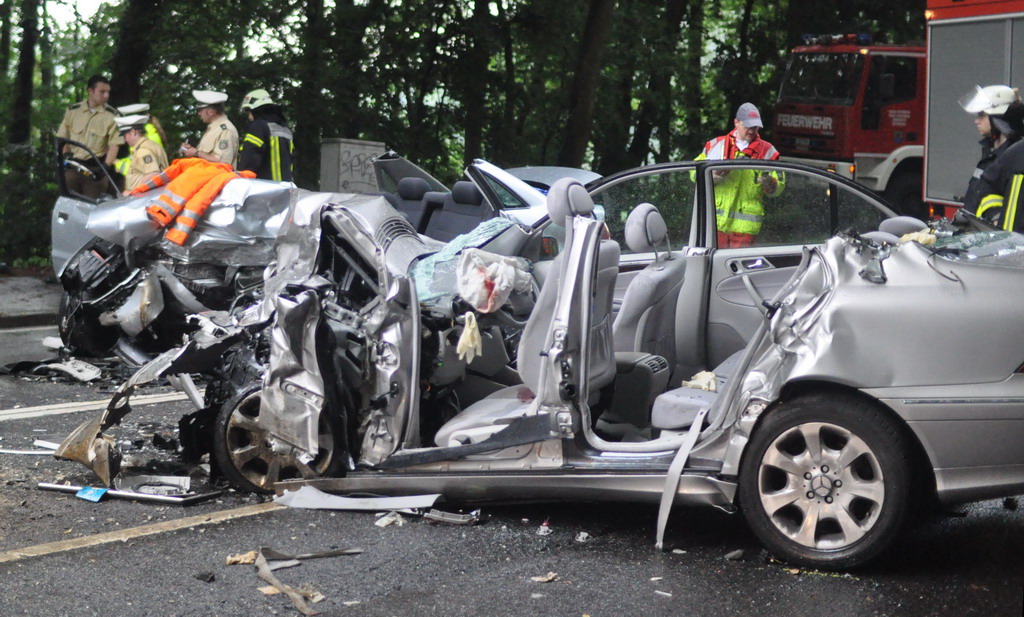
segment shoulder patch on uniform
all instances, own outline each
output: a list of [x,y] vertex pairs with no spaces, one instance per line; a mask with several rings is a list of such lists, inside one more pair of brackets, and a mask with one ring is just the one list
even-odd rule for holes
[[229,145],[228,140],[220,140],[218,149],[228,149]]
[[82,103],[81,102],[70,105],[68,108],[69,110],[73,110],[78,108],[81,107]]
[[220,125],[221,130],[227,130],[227,125],[223,123]]
[[153,156],[151,155],[148,155],[144,156],[143,161],[145,164],[149,164],[153,163]]
[[116,108],[109,104],[105,104],[105,109],[113,114],[118,116],[122,115]]

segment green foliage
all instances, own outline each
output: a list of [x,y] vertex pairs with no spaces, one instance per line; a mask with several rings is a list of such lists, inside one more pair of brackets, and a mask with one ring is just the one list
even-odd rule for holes
[[[191,89],[227,91],[229,117],[242,131],[248,122],[237,107],[245,92],[262,86],[283,103],[297,142],[297,183],[306,188],[317,188],[320,138],[339,137],[380,141],[450,183],[460,176],[469,156],[480,155],[501,166],[554,164],[567,137],[568,103],[589,3],[554,0],[437,0],[428,3],[397,0],[223,0],[214,4],[182,0],[116,0],[104,3],[93,17],[57,23],[55,14],[74,14],[77,4],[70,0],[44,0],[40,21],[44,30],[37,54],[37,85],[33,107],[32,145],[22,170],[11,152],[1,156],[0,260],[47,254],[48,217],[55,195],[47,162],[50,139],[67,105],[85,98],[85,81],[92,73],[108,73],[136,54],[149,59],[136,78],[141,101],[149,103],[168,135],[168,149],[172,156],[183,139],[196,143],[205,128],[195,113]],[[886,3],[852,0],[827,11],[811,0],[713,0],[701,3],[666,0],[617,0],[610,33],[602,50],[586,166],[607,173],[642,163],[692,158],[705,140],[728,129],[731,111],[743,100],[752,100],[769,113],[787,49],[805,32],[871,31],[877,38],[898,42],[923,38],[923,0],[896,0]],[[0,82],[0,108],[9,111],[20,30],[15,2],[6,75]],[[143,37],[125,37],[125,24],[155,12],[159,17]],[[17,234],[6,233],[13,212],[28,215],[32,230]],[[115,90],[111,102],[120,105],[139,101],[122,99]]]

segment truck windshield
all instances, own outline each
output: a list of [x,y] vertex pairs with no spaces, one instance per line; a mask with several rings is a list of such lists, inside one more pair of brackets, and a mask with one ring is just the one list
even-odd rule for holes
[[796,53],[791,55],[779,96],[779,102],[839,105],[850,106],[855,98],[863,66],[863,56],[855,53]]

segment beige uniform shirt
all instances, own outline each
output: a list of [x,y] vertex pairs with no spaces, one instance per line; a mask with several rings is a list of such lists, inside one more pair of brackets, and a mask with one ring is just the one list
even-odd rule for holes
[[199,152],[212,155],[218,160],[235,166],[239,145],[239,136],[236,128],[227,117],[222,115],[209,124],[197,148]]
[[137,142],[132,151],[129,170],[126,179],[126,192],[131,190],[144,182],[149,175],[161,172],[168,166],[168,159],[165,151],[160,146],[150,139],[143,137]]
[[[105,158],[107,149],[111,145],[123,145],[123,138],[119,135],[115,122],[116,109],[109,105],[97,110],[90,109],[87,100],[70,106],[66,112],[57,132],[57,136],[74,140],[87,146],[102,162]],[[77,159],[88,159],[88,154],[81,148],[72,146],[72,156]]]

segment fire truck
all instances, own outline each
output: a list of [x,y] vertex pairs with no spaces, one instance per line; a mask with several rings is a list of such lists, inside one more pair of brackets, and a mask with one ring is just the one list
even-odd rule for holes
[[785,158],[829,169],[882,194],[902,212],[923,218],[942,215],[951,216],[962,201],[969,180],[981,153],[980,138],[970,116],[957,104],[959,99],[977,86],[1007,84],[1024,89],[1024,0],[927,0],[927,46],[874,44],[869,36],[854,34],[805,36],[804,44],[792,50],[776,106],[772,140]]
[[824,168],[849,178],[883,195],[905,213],[921,217],[929,215],[921,198],[925,132],[926,50],[925,46],[876,44],[865,34],[806,35],[802,46],[796,47],[791,53],[776,105],[772,140],[784,158]]

